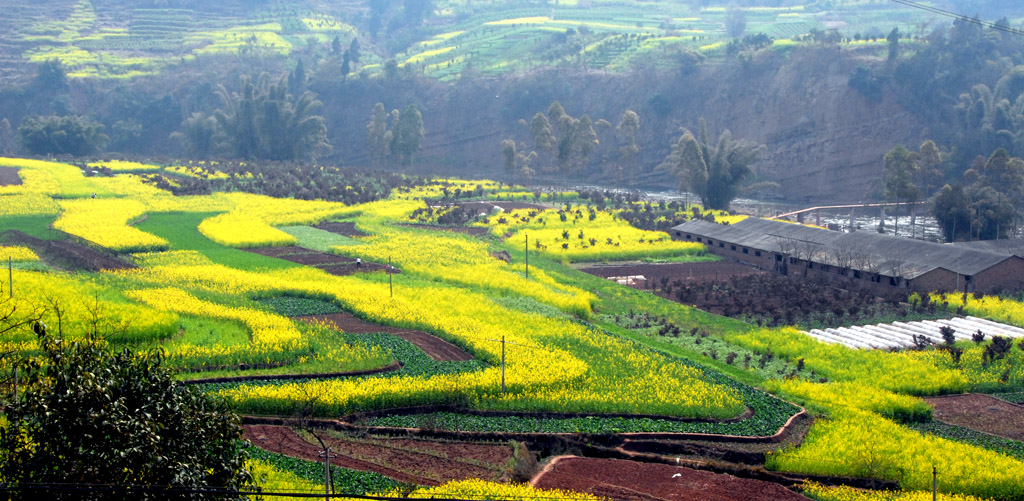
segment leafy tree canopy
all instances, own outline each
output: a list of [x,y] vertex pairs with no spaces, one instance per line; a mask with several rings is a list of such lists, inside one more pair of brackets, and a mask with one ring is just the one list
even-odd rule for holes
[[35,155],[58,154],[67,154],[77,156],[91,155],[103,151],[110,139],[103,132],[105,126],[87,117],[79,116],[31,116],[24,118],[18,130],[18,138],[23,148],[30,153]]
[[[0,401],[5,408],[5,420],[0,428],[0,482],[13,486],[47,483],[101,484],[108,487],[104,490],[68,493],[77,498],[102,499],[224,499],[224,495],[175,493],[166,489],[203,488],[233,491],[254,489],[254,479],[247,467],[238,420],[222,403],[214,402],[198,391],[174,381],[169,370],[161,366],[161,352],[154,351],[138,354],[128,351],[112,352],[103,342],[92,338],[73,342],[48,334],[38,325],[40,357],[19,361],[17,395],[7,386]],[[13,499],[59,498],[61,493],[26,490],[13,492]],[[128,485],[145,488],[133,490]]]

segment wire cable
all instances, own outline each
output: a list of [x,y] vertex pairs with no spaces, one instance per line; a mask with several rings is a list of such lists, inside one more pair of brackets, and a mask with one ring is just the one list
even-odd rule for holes
[[1024,31],[1014,28],[987,21],[982,20],[976,17],[971,17],[920,3],[910,0],[889,0],[895,3],[956,19],[976,24],[985,27],[1019,36],[1024,37]]

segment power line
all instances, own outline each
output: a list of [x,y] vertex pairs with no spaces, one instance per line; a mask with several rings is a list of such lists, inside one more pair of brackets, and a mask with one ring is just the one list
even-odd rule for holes
[[971,17],[920,3],[910,0],[889,0],[895,3],[949,17],[976,24],[985,27],[1019,36],[1024,37],[1024,31],[1014,28],[987,21],[982,20],[976,17]]

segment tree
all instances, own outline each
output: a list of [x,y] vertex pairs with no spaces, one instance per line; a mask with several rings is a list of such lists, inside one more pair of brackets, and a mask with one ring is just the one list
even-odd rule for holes
[[898,57],[899,49],[899,41],[900,35],[898,27],[894,27],[887,36],[886,39],[888,43],[888,54],[887,58],[890,63],[895,61]]
[[360,59],[361,55],[360,50],[360,45],[357,38],[354,36],[348,48],[347,53],[352,63],[358,63]]
[[588,114],[584,114],[578,121],[573,124],[571,134],[567,133],[571,139],[570,139],[572,155],[576,161],[568,164],[570,170],[578,172],[582,169],[590,155],[599,144],[598,138],[591,119]]
[[217,123],[219,139],[223,142],[223,149],[233,158],[280,160],[314,159],[331,147],[327,137],[327,130],[324,118],[317,114],[323,105],[311,91],[306,91],[297,97],[290,93],[288,78],[283,78],[274,85],[265,78],[256,83],[249,77],[242,77],[240,84],[240,92],[230,92],[222,85],[217,92],[223,106],[213,113]]
[[[48,497],[102,499],[223,499],[223,494],[176,494],[159,489],[196,488],[236,491],[255,488],[252,472],[248,471],[238,418],[228,411],[225,404],[211,400],[200,391],[175,381],[170,370],[161,365],[162,355],[158,350],[133,355],[132,351],[111,352],[103,342],[91,337],[72,342],[49,334],[38,324],[40,356],[19,361],[19,384],[16,398],[10,391],[2,391],[6,422],[0,430],[0,476],[8,487],[26,483],[69,483],[107,485],[110,489],[91,492],[50,492]],[[13,491],[14,498],[35,499],[41,493],[34,491]],[[135,490],[129,486],[141,486],[150,490]]]
[[343,78],[347,78],[348,74],[351,73],[350,53],[347,50],[344,54],[341,66],[340,67],[340,72]]
[[406,165],[411,165],[415,154],[419,151],[421,142],[425,134],[423,122],[421,113],[414,104],[410,104],[402,111],[394,128],[394,132],[392,142],[392,150],[399,155],[402,162]]
[[504,162],[504,167],[507,173],[512,173],[516,171],[517,163],[516,164],[517,155],[516,144],[514,140],[510,139],[506,139],[501,142],[501,151]]
[[542,153],[549,153],[553,152],[556,145],[556,141],[551,124],[547,116],[540,112],[537,112],[531,121],[530,126],[530,133],[535,145],[535,150]]
[[52,154],[67,154],[77,156],[91,155],[103,151],[110,139],[103,133],[104,128],[102,124],[83,116],[30,116],[24,118],[18,129],[18,137],[21,144],[29,153],[37,155]]
[[936,190],[941,184],[943,177],[940,167],[943,161],[943,154],[932,140],[926,140],[920,145],[916,159],[916,171],[917,177],[916,182],[922,195],[928,196]]
[[378,166],[384,165],[385,162],[391,154],[392,132],[388,130],[388,126],[387,121],[389,116],[383,104],[378,102],[375,105],[371,115],[371,119],[367,126],[370,156]]
[[742,37],[746,28],[746,15],[744,10],[735,8],[728,12],[725,22],[726,31],[729,36],[734,39],[738,39]]
[[182,123],[182,131],[177,131],[171,134],[171,138],[180,142],[191,158],[208,158],[215,152],[218,142],[218,124],[215,117],[196,112]]
[[636,135],[640,128],[640,120],[639,116],[635,111],[627,109],[623,113],[616,128],[623,146],[619,148],[620,159],[625,163],[630,163],[639,151],[636,141]]
[[58,59],[50,59],[45,61],[38,66],[35,78],[33,82],[34,86],[46,92],[55,92],[67,89],[67,80],[66,71],[64,67]]
[[685,184],[699,195],[705,208],[710,209],[726,209],[739,192],[741,185],[755,176],[753,165],[766,147],[747,140],[732,140],[731,132],[727,129],[720,134],[717,142],[713,142],[709,134],[706,122],[702,117],[700,121],[700,135],[696,139],[688,129],[683,129],[683,133],[672,152],[659,167],[674,173],[680,178],[681,184]]
[[897,145],[885,155],[884,160],[885,164],[883,174],[884,196],[887,200],[897,202],[896,212],[897,216],[895,229],[898,234],[898,224],[899,204],[905,202],[915,202],[920,195],[920,190],[914,182],[917,165],[917,155],[902,145]]
[[971,216],[968,198],[962,185],[958,184],[951,185],[947,184],[936,194],[932,201],[932,212],[939,224],[945,240],[951,242],[968,239],[970,235]]
[[0,155],[13,155],[14,143],[14,134],[11,126],[7,118],[3,118],[0,122]]

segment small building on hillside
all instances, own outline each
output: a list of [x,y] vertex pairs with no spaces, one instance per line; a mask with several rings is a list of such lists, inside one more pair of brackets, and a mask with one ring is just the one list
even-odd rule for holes
[[923,292],[976,292],[987,293],[1024,288],[1024,259],[1018,254],[968,246],[941,244],[867,232],[842,233],[784,222],[751,217],[728,226],[700,220],[689,221],[672,229],[673,239],[702,243],[714,254],[787,275],[819,279],[872,289],[881,293],[897,288]]

